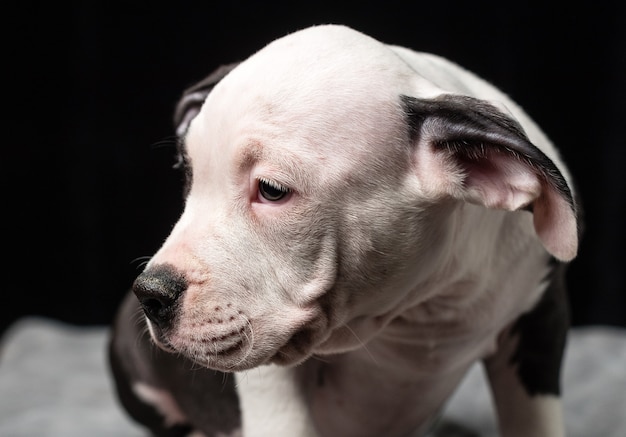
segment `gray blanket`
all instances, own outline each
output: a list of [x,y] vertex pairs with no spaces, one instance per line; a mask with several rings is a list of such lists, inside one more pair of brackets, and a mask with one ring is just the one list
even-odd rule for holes
[[[129,419],[118,403],[114,393],[106,358],[106,345],[109,333],[106,327],[78,327],[43,318],[26,318],[13,325],[0,344],[0,437],[103,437],[107,436],[126,437],[146,436],[145,431]],[[595,326],[575,328],[570,333],[564,371],[564,401],[566,428],[570,437],[626,437],[626,329]],[[474,430],[476,434],[485,437],[496,436],[492,407],[481,369],[477,366],[470,371],[462,385],[447,406],[444,423],[461,425],[445,427],[449,435],[466,435],[460,428]]]

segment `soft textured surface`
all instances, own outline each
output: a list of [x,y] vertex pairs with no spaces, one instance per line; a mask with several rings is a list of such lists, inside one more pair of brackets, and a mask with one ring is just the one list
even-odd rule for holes
[[[0,436],[7,437],[33,436],[40,437],[108,436],[125,437],[146,436],[145,432],[128,418],[117,402],[106,360],[107,327],[81,328],[46,319],[28,318],[17,322],[5,335],[0,346]],[[571,330],[564,371],[564,401],[566,425],[569,437],[586,437],[590,436],[621,437],[626,434],[626,330],[604,327],[587,327]],[[480,367],[476,366],[469,374],[457,393],[450,402],[445,415],[446,419],[478,432],[483,437],[496,436],[489,396]],[[447,435],[468,435],[463,433]]]

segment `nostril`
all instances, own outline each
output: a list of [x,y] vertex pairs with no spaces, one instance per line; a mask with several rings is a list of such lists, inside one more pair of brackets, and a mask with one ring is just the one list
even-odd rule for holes
[[153,322],[160,327],[163,328],[165,324],[171,320],[173,316],[173,306],[169,303],[156,298],[142,298],[144,299],[139,299],[145,315]]
[[140,299],[140,303],[145,310],[151,313],[157,314],[162,311],[165,306],[163,302],[158,299],[154,298],[143,298],[145,299]]
[[137,277],[133,285],[133,291],[140,302],[147,317],[153,322],[162,328],[166,326],[172,319],[174,312],[174,308],[177,300],[187,287],[187,282],[183,274],[170,265],[165,264],[155,266],[145,271]]

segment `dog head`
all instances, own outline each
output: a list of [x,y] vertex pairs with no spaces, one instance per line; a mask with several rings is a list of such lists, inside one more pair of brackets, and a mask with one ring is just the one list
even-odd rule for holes
[[535,222],[529,241],[540,241],[549,254],[567,261],[576,253],[576,223],[570,189],[560,171],[546,155],[530,143],[518,122],[486,101],[445,92],[421,76],[388,47],[362,34],[340,26],[317,26],[278,39],[242,63],[221,70],[186,93],[176,112],[188,182],[184,212],[168,238],[136,281],[133,288],[143,306],[153,338],[161,347],[181,354],[205,366],[225,371],[246,369],[265,363],[298,364],[313,354],[333,353],[356,348],[377,333],[409,300],[416,301],[425,283],[436,281],[450,265],[457,242],[457,210],[467,203],[505,210],[526,209]]

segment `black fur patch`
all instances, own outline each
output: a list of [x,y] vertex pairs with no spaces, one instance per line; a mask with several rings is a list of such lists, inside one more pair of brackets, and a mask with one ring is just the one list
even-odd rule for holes
[[112,373],[117,396],[122,405],[131,417],[138,422],[150,429],[152,435],[162,437],[183,437],[189,434],[192,430],[191,426],[183,424],[177,424],[170,427],[166,426],[164,418],[153,406],[146,403],[139,399],[132,389],[131,384],[132,382],[114,347],[114,343],[110,342],[108,355],[110,368]]
[[511,358],[510,363],[516,366],[522,384],[529,395],[547,394],[560,395],[561,390],[560,383],[561,364],[565,348],[570,319],[564,280],[565,265],[554,260],[555,265],[550,274],[550,284],[538,304],[529,312],[521,316],[512,327],[511,335],[518,336],[518,343],[517,348]]
[[410,135],[413,140],[418,140],[426,131],[432,140],[432,146],[438,149],[446,149],[452,154],[459,157],[463,160],[470,161],[483,158],[490,149],[511,155],[516,159],[523,161],[545,180],[561,193],[562,197],[567,200],[571,207],[575,212],[575,203],[570,189],[562,174],[551,160],[539,149],[530,142],[520,124],[486,101],[463,95],[446,95],[433,99],[418,99],[404,95],[400,97],[405,110]]
[[238,63],[227,64],[220,66],[209,75],[200,81],[186,89],[183,93],[176,106],[173,119],[174,125],[176,129],[177,139],[177,156],[174,168],[183,170],[185,178],[183,196],[187,197],[190,189],[192,178],[192,166],[186,151],[185,138],[190,123],[198,115],[205,100],[216,84],[238,65]]

